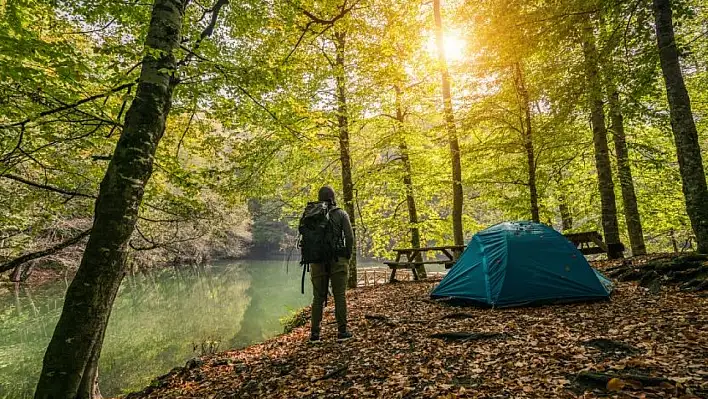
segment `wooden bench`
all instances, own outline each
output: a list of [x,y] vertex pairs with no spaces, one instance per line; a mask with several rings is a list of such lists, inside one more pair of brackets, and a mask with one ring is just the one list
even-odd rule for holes
[[[451,246],[420,247],[422,248],[402,248],[394,249],[397,255],[395,261],[385,261],[384,264],[388,266],[391,270],[390,282],[395,281],[395,274],[398,269],[409,269],[413,272],[414,280],[420,280],[415,267],[428,264],[436,264],[445,265],[446,269],[451,268],[456,262],[458,257],[464,250],[465,246],[449,245]],[[441,253],[446,259],[434,259],[423,261],[418,259],[422,253],[431,251]],[[405,256],[405,260],[400,259]]]
[[[563,235],[577,247],[583,255],[607,253],[608,249],[607,245],[603,242],[602,237],[599,232],[595,231],[587,231],[589,232],[569,233]],[[589,245],[591,244],[596,244],[593,246]]]

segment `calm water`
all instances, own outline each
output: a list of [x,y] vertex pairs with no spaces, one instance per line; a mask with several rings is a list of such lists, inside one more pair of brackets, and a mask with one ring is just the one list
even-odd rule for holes
[[[300,293],[300,269],[296,262],[290,262],[288,274],[284,263],[275,261],[246,261],[235,263],[224,263],[197,270],[167,270],[147,276],[126,277],[115,302],[106,335],[99,368],[100,387],[106,397],[144,388],[155,377],[165,373],[175,366],[184,365],[186,360],[212,351],[244,346],[264,340],[281,332],[280,318],[309,303],[311,294],[307,283],[305,296]],[[64,282],[59,282],[35,290],[21,289],[13,295],[0,296],[0,399],[18,399],[31,397],[39,374],[43,355],[61,311],[66,286]]]

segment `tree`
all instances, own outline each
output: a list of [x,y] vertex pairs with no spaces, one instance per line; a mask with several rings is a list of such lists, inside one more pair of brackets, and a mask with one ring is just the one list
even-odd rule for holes
[[[181,0],[156,0],[153,6],[151,19],[145,42],[145,54],[134,100],[127,111],[123,131],[116,147],[101,185],[96,203],[93,227],[78,271],[67,292],[63,310],[44,358],[42,373],[36,389],[35,398],[91,398],[100,396],[97,384],[98,365],[102,344],[112,305],[126,271],[126,259],[128,244],[138,218],[138,210],[144,194],[144,188],[151,175],[157,146],[164,132],[172,101],[173,91],[178,82],[176,75],[178,65],[175,52],[179,49],[187,1]],[[220,10],[227,2],[219,0],[212,10],[212,22],[202,39],[212,32]]]
[[336,50],[335,61],[333,67],[336,81],[337,119],[339,134],[340,158],[342,170],[342,176],[343,196],[345,209],[349,216],[353,231],[355,236],[355,240],[349,264],[348,287],[354,289],[357,285],[357,271],[356,267],[357,263],[356,242],[356,221],[354,203],[354,186],[352,178],[352,168],[350,150],[349,123],[349,118],[347,106],[347,90],[345,64],[345,55],[346,31],[338,31],[334,33],[335,52]]
[[457,134],[455,120],[452,105],[450,82],[450,75],[448,71],[444,43],[442,19],[440,5],[440,0],[433,0],[433,6],[435,25],[435,31],[442,91],[445,126],[447,132],[452,164],[452,183],[453,205],[452,213],[454,245],[464,245],[464,240],[462,220],[463,204],[462,174],[460,156],[460,149]]
[[[400,158],[403,165],[403,183],[405,187],[406,202],[408,211],[409,230],[411,235],[411,248],[420,248],[420,233],[418,225],[419,221],[412,179],[412,168],[409,156],[409,150],[403,130],[405,122],[405,115],[401,103],[402,90],[397,84],[395,87],[395,101],[397,126],[396,127],[399,137]],[[424,264],[422,264],[416,267],[417,274],[421,278],[427,278]],[[422,262],[422,255],[418,253],[415,261]]]
[[669,105],[672,131],[674,136],[686,208],[697,243],[697,249],[699,253],[708,253],[708,193],[697,131],[692,114],[690,98],[683,79],[674,32],[672,17],[671,0],[653,0],[653,7],[657,45],[662,72],[666,88],[666,93]]
[[633,257],[646,254],[646,247],[644,241],[641,219],[639,212],[627,147],[626,136],[624,128],[624,120],[618,91],[615,85],[611,84],[608,87],[608,99],[611,124],[611,128],[617,161],[618,176],[620,183],[624,208],[625,220],[627,225],[632,253]]
[[520,62],[516,61],[513,66],[513,74],[521,115],[520,122],[523,139],[523,145],[526,153],[528,173],[528,184],[530,196],[530,210],[533,222],[540,222],[536,176],[536,166],[533,142],[532,129],[531,104],[528,91],[524,77],[524,73]]
[[605,115],[603,107],[603,94],[599,66],[599,58],[596,46],[593,25],[589,16],[585,19],[582,31],[582,43],[584,58],[588,101],[591,117],[595,158],[601,202],[602,225],[606,242],[608,247],[608,257],[612,259],[621,258],[623,250],[620,240],[616,212],[616,204],[607,139],[607,132],[605,122]]

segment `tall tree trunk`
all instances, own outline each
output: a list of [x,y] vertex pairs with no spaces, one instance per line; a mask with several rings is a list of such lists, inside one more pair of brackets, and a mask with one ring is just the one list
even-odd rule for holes
[[610,87],[608,87],[609,109],[611,121],[611,127],[617,160],[618,175],[621,187],[625,218],[628,230],[630,243],[633,256],[644,255],[646,251],[641,222],[630,164],[624,128],[623,116],[618,91],[615,85],[610,83]]
[[[411,248],[420,248],[420,234],[418,226],[418,217],[412,181],[412,169],[409,157],[409,152],[403,131],[405,116],[401,104],[401,87],[395,86],[396,98],[396,110],[397,130],[399,134],[399,144],[400,154],[404,169],[403,182],[405,187],[409,221],[409,228],[411,236]],[[421,264],[416,267],[417,275],[423,279],[427,277],[425,266]],[[421,262],[423,257],[419,253],[415,260]]]
[[345,55],[346,32],[339,31],[335,33],[335,44],[336,54],[334,67],[335,71],[337,91],[337,114],[339,133],[340,157],[342,172],[343,195],[345,211],[349,214],[350,220],[355,237],[352,254],[349,265],[348,288],[355,288],[357,285],[357,264],[356,231],[354,199],[353,193],[354,189],[352,177],[349,132],[349,122],[347,105],[346,86]]
[[104,325],[98,334],[98,338],[92,349],[90,357],[83,374],[76,399],[95,399],[102,398],[99,387],[98,378],[98,364],[107,325]]
[[99,357],[103,337],[113,302],[125,273],[127,243],[134,229],[145,186],[152,172],[155,151],[164,131],[175,82],[167,72],[176,70],[174,50],[179,47],[186,0],[155,0],[145,46],[157,50],[144,57],[136,95],[126,115],[124,128],[101,185],[96,203],[93,227],[78,271],[66,294],[63,310],[44,358],[42,370],[34,398],[72,399],[93,397],[94,384],[86,382],[85,378],[95,378],[94,369]]
[[677,151],[677,155],[682,181],[682,186],[686,204],[686,208],[697,243],[697,252],[702,253],[708,253],[708,192],[697,133],[691,109],[690,98],[685,85],[680,67],[678,50],[676,46],[672,21],[671,0],[653,0],[653,7],[660,62],[666,88],[671,118],[671,124]]
[[523,135],[523,143],[527,158],[528,180],[528,185],[530,193],[530,209],[533,222],[540,223],[536,177],[536,171],[535,158],[532,135],[532,129],[531,106],[529,96],[520,62],[514,63],[514,78],[519,104],[522,114],[521,123]]
[[443,103],[446,129],[447,131],[452,163],[453,201],[453,208],[452,212],[454,245],[464,245],[464,240],[462,220],[463,198],[460,153],[459,145],[452,106],[450,82],[450,78],[446,60],[443,36],[443,30],[440,6],[440,0],[433,0],[436,37],[439,63],[441,74]]
[[603,101],[602,85],[599,70],[599,59],[591,19],[587,17],[583,31],[582,43],[587,84],[587,92],[591,116],[595,157],[601,203],[601,210],[603,231],[608,248],[608,258],[615,259],[623,257],[623,247],[620,240],[616,211],[616,202],[612,177],[612,172],[608,146]]
[[568,205],[565,195],[561,195],[559,199],[559,211],[561,216],[562,228],[564,232],[573,228],[573,219],[572,214]]

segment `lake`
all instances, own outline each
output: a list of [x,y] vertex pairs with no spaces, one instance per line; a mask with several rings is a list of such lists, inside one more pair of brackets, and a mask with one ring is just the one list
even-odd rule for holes
[[[309,304],[312,289],[306,280],[304,296],[300,291],[301,270],[297,262],[263,261],[220,262],[208,267],[195,269],[173,269],[156,271],[148,275],[128,276],[124,281],[114,304],[100,360],[99,382],[102,393],[107,397],[142,389],[157,376],[185,363],[190,358],[217,351],[242,347],[265,340],[282,332],[280,319],[293,311]],[[41,367],[43,355],[61,311],[66,283],[59,281],[35,289],[21,288],[13,294],[0,296],[0,399],[16,399],[31,398]]]

